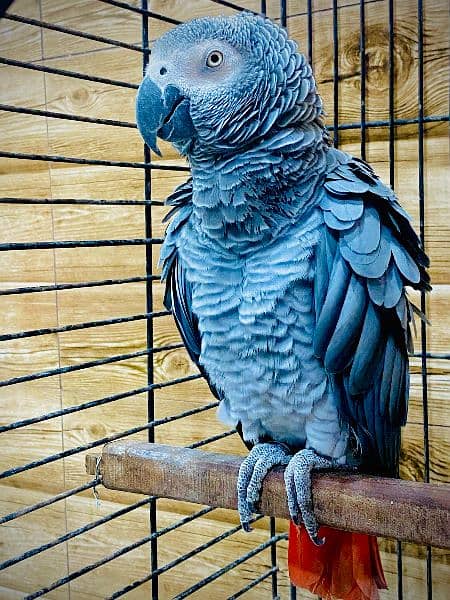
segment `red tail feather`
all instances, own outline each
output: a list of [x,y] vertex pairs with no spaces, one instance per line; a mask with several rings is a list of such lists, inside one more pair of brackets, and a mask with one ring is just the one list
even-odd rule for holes
[[291,521],[290,527],[288,557],[290,581],[295,585],[306,589],[326,600],[379,600],[378,589],[387,589],[376,538],[368,535],[341,531],[327,527],[320,527],[319,535],[326,538],[325,544],[320,547],[314,545],[303,526],[296,527]]

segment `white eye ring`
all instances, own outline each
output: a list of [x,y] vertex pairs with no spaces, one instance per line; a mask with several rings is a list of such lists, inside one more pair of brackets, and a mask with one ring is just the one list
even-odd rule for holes
[[221,65],[223,61],[224,58],[223,53],[217,50],[213,50],[215,51],[210,52],[208,56],[206,61],[206,65],[211,68],[215,68]]

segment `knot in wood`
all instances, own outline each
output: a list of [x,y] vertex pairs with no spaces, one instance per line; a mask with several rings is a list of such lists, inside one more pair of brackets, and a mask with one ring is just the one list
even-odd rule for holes
[[[381,24],[366,25],[365,55],[366,71],[366,85],[368,91],[377,94],[385,94],[389,89],[389,30]],[[360,35],[359,31],[355,30],[348,35],[344,42],[341,57],[341,78],[360,91],[361,83]],[[415,41],[402,32],[396,31],[394,35],[394,73],[396,86],[403,86],[409,78],[414,63],[413,48]]]
[[95,102],[95,97],[87,87],[79,84],[78,83],[76,88],[68,90],[66,98],[67,105],[75,109],[84,108],[92,106]]
[[185,352],[181,349],[168,351],[168,352],[164,354],[162,362],[162,367],[164,374],[171,378],[181,377],[193,374],[195,371],[191,362],[188,358]]

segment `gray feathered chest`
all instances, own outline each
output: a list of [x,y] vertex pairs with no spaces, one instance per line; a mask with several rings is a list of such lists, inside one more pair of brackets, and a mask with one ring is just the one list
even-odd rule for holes
[[199,232],[195,216],[190,219],[180,236],[178,245],[179,257],[192,288],[192,310],[196,317],[201,338],[201,351],[199,361],[222,398],[221,416],[233,424],[241,422],[246,438],[255,440],[267,434],[276,435],[277,427],[289,438],[289,424],[294,418],[296,440],[301,443],[302,433],[301,422],[311,414],[316,401],[323,396],[327,382],[323,369],[313,354],[312,343],[314,324],[312,282],[314,275],[314,252],[321,230],[321,212],[312,209],[307,216],[284,234],[262,245],[248,246],[244,252],[230,251]]

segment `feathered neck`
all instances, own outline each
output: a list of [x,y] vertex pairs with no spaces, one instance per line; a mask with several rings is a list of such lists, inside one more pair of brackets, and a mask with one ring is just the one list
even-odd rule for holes
[[299,127],[282,129],[272,133],[255,145],[230,156],[214,156],[198,151],[190,156],[193,180],[193,216],[197,230],[207,241],[211,241],[233,251],[244,252],[255,243],[267,241],[279,235],[286,226],[296,220],[314,202],[314,193],[326,172],[326,155],[329,140],[321,123],[311,122]]

